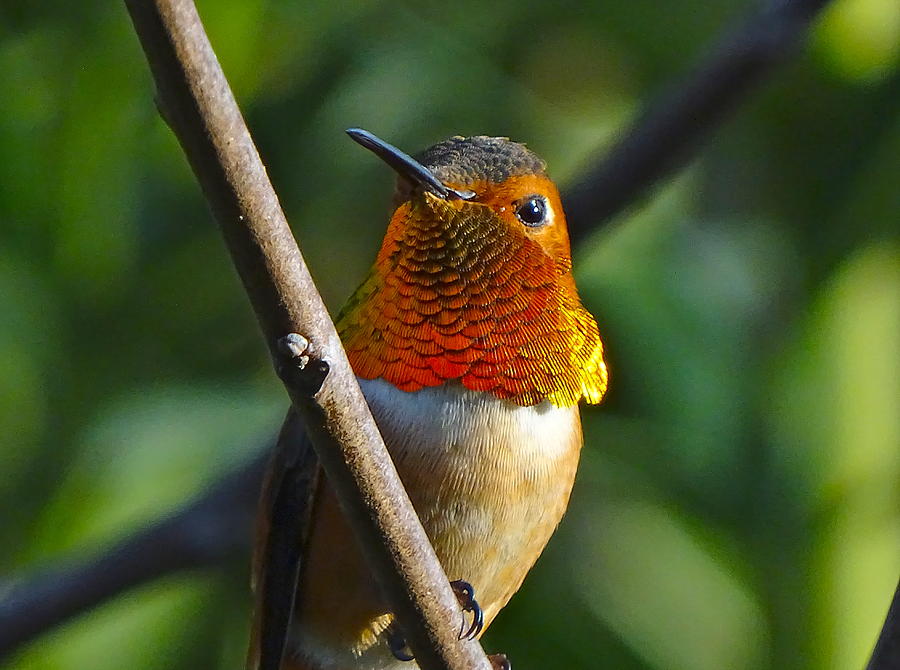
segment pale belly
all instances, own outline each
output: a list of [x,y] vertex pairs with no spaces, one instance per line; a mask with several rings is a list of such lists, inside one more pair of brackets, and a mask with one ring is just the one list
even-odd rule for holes
[[[488,625],[517,589],[552,534],[566,507],[574,478],[582,439],[578,407],[558,408],[546,403],[532,407],[519,407],[484,393],[469,391],[455,385],[432,388],[413,393],[402,392],[383,380],[361,380],[361,385],[411,499],[449,579],[462,579],[472,584]],[[392,618],[379,598],[327,484],[317,499],[307,563],[302,573],[294,634],[289,649],[296,662],[288,667],[314,670],[415,669],[415,663],[396,661],[387,649],[382,633]]]

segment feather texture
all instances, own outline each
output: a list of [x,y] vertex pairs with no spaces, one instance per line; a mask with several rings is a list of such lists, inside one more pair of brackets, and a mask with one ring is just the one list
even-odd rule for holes
[[424,197],[402,204],[395,213],[374,267],[338,318],[338,328],[356,375],[366,379],[383,378],[406,392],[459,380],[466,389],[487,392],[520,405],[533,405],[546,400],[559,407],[573,406],[582,398],[592,403],[599,402],[606,388],[607,376],[597,324],[580,303],[571,278],[571,262],[567,255],[553,257],[519,225],[510,226],[487,205],[448,202],[426,193]]

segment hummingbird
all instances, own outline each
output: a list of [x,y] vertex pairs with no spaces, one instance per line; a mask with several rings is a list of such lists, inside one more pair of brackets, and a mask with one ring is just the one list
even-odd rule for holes
[[[597,323],[580,301],[574,280],[567,228],[558,190],[547,174],[545,163],[526,146],[500,136],[451,137],[412,157],[363,129],[349,129],[348,134],[398,173],[387,232],[371,270],[336,318],[336,326],[354,372],[401,479],[431,543],[465,610],[472,612],[472,623],[462,635],[479,636],[516,592],[552,535],[567,507],[583,441],[578,403],[599,404],[607,388],[608,374]],[[377,589],[325,476],[315,476],[299,488],[281,473],[292,465],[275,458],[264,488],[255,572],[257,605],[248,663],[249,670],[412,670],[417,667]],[[303,513],[302,542],[286,531],[275,541],[280,522]],[[258,551],[267,543],[285,548],[279,555]]]

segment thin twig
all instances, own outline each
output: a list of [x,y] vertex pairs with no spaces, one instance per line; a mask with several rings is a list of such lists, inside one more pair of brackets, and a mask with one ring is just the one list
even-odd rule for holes
[[830,0],[772,0],[765,10],[725,36],[712,51],[683,81],[672,88],[668,94],[651,103],[643,114],[621,137],[605,157],[583,175],[577,184],[566,193],[565,203],[571,238],[579,241],[603,223],[636,202],[655,184],[683,167],[698,154],[709,137],[769,73],[792,56],[802,44],[812,21]]
[[865,670],[895,670],[900,667],[900,584],[898,584],[884,624],[870,660]]
[[267,456],[262,455],[228,475],[191,503],[104,551],[102,555],[84,560],[67,559],[28,578],[0,587],[3,597],[0,601],[0,658],[22,644],[58,624],[125,591],[171,573],[219,564],[234,556],[246,555],[260,484]]
[[[669,96],[650,105],[647,112],[632,124],[612,150],[567,194],[567,214],[574,242],[582,240],[593,230],[634,202],[656,182],[685,164],[702,146],[702,142],[727,116],[729,111],[754,90],[754,85],[790,55],[793,47],[801,42],[812,19],[828,0],[781,0],[771,3],[766,11],[726,38]],[[152,578],[182,569],[215,565],[239,550],[246,552],[250,537],[246,520],[254,515],[263,468],[261,460],[240,468],[196,501],[87,562],[65,559],[53,568],[22,581],[16,589],[6,591],[0,599],[0,657],[53,626]],[[197,551],[197,532],[170,531],[172,527],[196,530],[203,539],[202,551]],[[869,670],[884,670],[888,665],[870,666]],[[118,571],[114,580],[107,573],[113,567]],[[159,536],[171,539],[159,543]]]
[[458,639],[459,604],[405,492],[352,371],[335,330],[294,239],[193,3],[189,0],[125,0],[156,82],[159,107],[178,139],[216,217],[274,359],[279,359],[278,342],[289,333],[300,333],[309,340],[311,363],[326,361],[330,370],[319,392],[306,393],[297,385],[285,384],[325,472],[381,590],[420,666],[428,670],[488,668],[490,664],[476,641]]

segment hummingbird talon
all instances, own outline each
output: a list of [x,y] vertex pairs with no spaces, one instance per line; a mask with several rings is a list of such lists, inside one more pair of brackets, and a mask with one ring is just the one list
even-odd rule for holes
[[484,626],[484,617],[482,609],[475,598],[474,586],[463,580],[454,580],[450,584],[464,612],[472,612],[472,622],[468,630],[463,632],[462,628],[466,625],[464,621],[460,630],[459,638],[470,640],[475,639],[481,632]]
[[[464,633],[466,622],[465,617],[462,623],[459,635],[459,640],[473,640],[480,634],[484,625],[483,611],[475,599],[474,588],[467,582],[463,580],[454,580],[450,584],[464,612],[472,612],[472,623]],[[385,631],[388,646],[393,656],[400,661],[412,661],[414,657],[405,640],[396,628],[395,624],[391,624]],[[507,665],[494,665],[493,657],[489,657],[495,670],[509,670],[509,663],[504,654],[497,654]]]
[[477,638],[484,626],[483,610],[475,602],[475,606],[473,609],[473,622],[469,629],[466,633],[465,638],[471,640]]
[[500,653],[488,655],[488,659],[491,663],[493,670],[511,670],[511,664],[508,658],[505,654]]
[[316,359],[310,355],[310,341],[305,337],[297,333],[290,333],[277,341],[278,356],[277,365],[277,373],[284,383],[297,390],[309,395],[313,395],[319,391],[329,371],[329,366],[326,361]]
[[411,661],[415,659],[404,639],[392,624],[386,631],[388,645],[392,654],[397,660],[404,661]]

